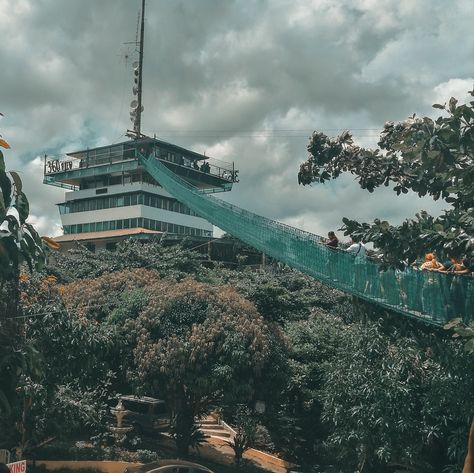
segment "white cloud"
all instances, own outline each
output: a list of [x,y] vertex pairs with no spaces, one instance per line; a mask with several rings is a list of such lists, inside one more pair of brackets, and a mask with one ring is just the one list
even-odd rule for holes
[[[409,194],[400,199],[387,188],[372,195],[360,190],[350,175],[323,186],[299,187],[296,177],[300,163],[307,158],[306,144],[309,136],[316,127],[334,136],[346,128],[353,129],[358,143],[374,146],[384,121],[402,119],[413,113],[432,114],[431,104],[463,96],[472,87],[474,64],[474,5],[471,0],[453,0],[447,9],[444,3],[427,0],[338,0],[241,0],[227,3],[220,0],[165,0],[147,4],[144,80],[144,132],[226,161],[235,161],[242,180],[229,195],[221,197],[255,212],[321,233],[340,227],[342,215],[367,220],[379,217],[398,221],[425,207],[439,213],[439,205]],[[139,0],[111,0],[71,2],[60,0],[0,0],[2,91],[1,111],[7,116],[0,131],[14,148],[6,154],[8,168],[20,170],[37,224],[45,234],[56,234],[59,217],[55,204],[65,199],[62,189],[42,185],[41,156],[102,145],[122,139],[128,124],[128,104],[131,100],[133,48],[122,44],[135,39]]]
[[458,99],[460,103],[466,103],[472,100],[472,96],[468,94],[468,91],[472,91],[474,87],[474,76],[466,79],[454,78],[439,84],[433,89],[431,96],[432,103],[446,103],[452,96]]

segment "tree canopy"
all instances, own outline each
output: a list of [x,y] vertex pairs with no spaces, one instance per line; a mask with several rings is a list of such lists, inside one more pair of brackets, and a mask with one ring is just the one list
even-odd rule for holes
[[[40,267],[44,264],[45,258],[43,244],[34,227],[26,221],[29,215],[29,202],[23,190],[22,182],[17,172],[13,171],[6,172],[3,154],[0,150],[0,282],[17,275],[18,267],[22,262],[26,262],[32,270],[35,265]],[[9,149],[9,144],[1,138],[0,146]],[[53,245],[53,241],[47,238],[46,243]]]
[[165,282],[147,288],[153,295],[152,302],[137,317],[137,343],[134,351],[138,380],[150,391],[156,390],[169,401],[175,414],[174,433],[179,453],[186,455],[188,446],[193,442],[194,417],[205,414],[212,403],[232,404],[255,401],[258,380],[275,367],[268,366],[271,359],[271,340],[274,335],[252,303],[244,299],[231,287],[214,287],[187,279],[178,284]]
[[[359,222],[343,217],[343,228],[346,234],[351,234],[373,243],[382,252],[385,263],[396,265],[405,260],[412,261],[427,251],[436,251],[442,254],[474,256],[474,101],[461,105],[452,97],[447,105],[433,104],[433,108],[442,109],[446,113],[436,119],[413,116],[399,123],[386,122],[376,149],[367,149],[356,145],[350,132],[346,131],[336,138],[331,138],[316,130],[312,135],[307,148],[310,154],[308,160],[301,165],[298,175],[299,183],[305,185],[315,182],[322,183],[339,177],[342,173],[349,172],[355,175],[361,188],[373,193],[376,187],[393,185],[393,189],[398,195],[412,191],[421,196],[431,196],[434,200],[443,199],[448,207],[440,217],[434,217],[423,211],[395,227],[385,220],[375,219],[373,224]],[[474,90],[469,93],[474,96]]]

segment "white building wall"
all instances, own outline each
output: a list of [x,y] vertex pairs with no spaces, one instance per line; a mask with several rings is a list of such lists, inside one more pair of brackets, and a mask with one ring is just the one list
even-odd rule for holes
[[204,219],[200,217],[183,214],[162,209],[158,209],[147,206],[140,206],[143,207],[141,216],[147,218],[171,223],[211,231],[213,230],[213,225]]
[[80,212],[61,215],[62,225],[69,225],[133,218],[142,217],[184,226],[212,231],[214,227],[203,218],[151,207],[142,205],[133,205],[135,206],[118,207],[114,208]]
[[114,195],[133,192],[142,191],[170,198],[175,198],[161,187],[156,185],[145,183],[130,183],[128,184],[123,184],[101,187],[100,189],[106,188],[108,193],[100,194],[96,194],[96,188],[76,191],[70,191],[65,193],[65,200],[70,201],[94,197],[104,197],[110,195]]

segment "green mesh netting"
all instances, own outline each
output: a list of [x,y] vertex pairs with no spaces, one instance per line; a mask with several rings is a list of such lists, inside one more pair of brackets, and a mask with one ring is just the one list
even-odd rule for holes
[[149,174],[174,197],[211,223],[251,246],[280,261],[333,287],[362,298],[405,315],[440,325],[455,317],[462,317],[466,323],[474,317],[474,278],[467,276],[453,276],[410,269],[404,271],[390,270],[381,272],[377,263],[365,257],[356,257],[344,251],[331,249],[325,246],[321,237],[264,217],[255,214],[201,192],[178,176],[152,156],[146,159],[141,155],[140,160]]

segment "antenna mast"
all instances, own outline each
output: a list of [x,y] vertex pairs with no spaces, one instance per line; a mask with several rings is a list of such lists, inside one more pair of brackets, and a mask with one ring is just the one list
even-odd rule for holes
[[140,137],[141,133],[141,124],[142,102],[142,91],[143,69],[143,61],[144,39],[144,26],[145,4],[145,0],[142,0],[141,19],[140,39],[139,46],[140,44],[139,55],[139,65],[138,88],[138,105],[137,116],[135,124],[134,129],[137,133],[137,136]]
[[139,56],[139,61],[133,63],[133,68],[135,77],[134,80],[133,95],[138,97],[132,101],[131,104],[130,118],[133,124],[133,130],[127,130],[127,136],[137,139],[141,137],[141,114],[144,108],[142,104],[143,69],[144,34],[145,3],[145,0],[142,0],[140,33],[140,41],[136,39],[135,44],[138,48]]

